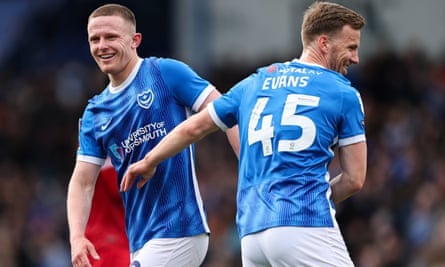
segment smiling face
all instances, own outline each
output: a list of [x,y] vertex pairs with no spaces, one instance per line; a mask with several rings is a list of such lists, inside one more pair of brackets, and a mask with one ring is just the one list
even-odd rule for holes
[[342,74],[347,74],[347,69],[350,65],[359,63],[358,51],[360,44],[360,30],[365,26],[365,18],[358,13],[339,4],[322,1],[314,1],[305,12],[301,30],[301,34],[303,49],[300,60],[310,63],[314,63]]
[[107,73],[113,86],[119,85],[127,78],[138,59],[136,49],[139,45],[141,40],[141,34],[135,32],[135,26],[121,17],[122,16],[113,15],[109,16],[102,16],[94,17],[89,20],[87,29],[90,52],[102,72]]
[[347,69],[350,65],[359,63],[359,58],[358,51],[360,44],[360,31],[352,28],[348,25],[344,25],[342,30],[337,33],[329,39],[328,44],[329,49],[326,55],[327,63],[329,69],[336,71],[344,75],[348,74],[347,73]]

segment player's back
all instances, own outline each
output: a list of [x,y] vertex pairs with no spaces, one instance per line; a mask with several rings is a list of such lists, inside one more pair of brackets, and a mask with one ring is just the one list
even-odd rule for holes
[[248,167],[243,170],[248,177],[258,176],[262,181],[266,176],[272,179],[291,176],[323,176],[327,170],[326,164],[330,162],[334,154],[330,149],[336,142],[339,135],[339,125],[343,120],[344,104],[350,104],[348,98],[352,96],[357,99],[355,90],[350,86],[348,81],[336,73],[317,66],[303,65],[297,62],[276,64],[259,70],[250,83],[251,88],[246,88],[243,93],[243,100],[240,104],[239,119],[241,135],[247,139],[249,143],[243,144],[241,156]]
[[[241,144],[240,156],[240,174],[238,197],[238,220],[243,227],[240,231],[242,235],[269,227],[284,225],[305,226],[332,226],[333,222],[332,218],[333,210],[327,196],[329,186],[328,166],[334,155],[331,148],[339,139],[350,138],[363,134],[362,122],[363,118],[356,90],[351,87],[349,81],[335,72],[316,66],[292,62],[276,64],[262,68],[239,85],[243,100],[240,104],[238,117],[241,138],[248,141]],[[345,120],[346,115],[351,117]]]

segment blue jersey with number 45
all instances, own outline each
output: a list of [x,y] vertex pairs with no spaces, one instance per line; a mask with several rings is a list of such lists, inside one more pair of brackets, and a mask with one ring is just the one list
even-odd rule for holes
[[231,90],[209,105],[209,112],[215,123],[223,130],[238,123],[241,141],[237,203],[237,221],[240,237],[273,227],[284,226],[319,227],[332,227],[335,223],[335,208],[329,198],[330,194],[328,166],[334,156],[333,145],[345,146],[365,140],[364,115],[362,103],[358,92],[345,77],[335,72],[316,65],[310,65],[295,61],[275,64],[262,68],[236,85]]

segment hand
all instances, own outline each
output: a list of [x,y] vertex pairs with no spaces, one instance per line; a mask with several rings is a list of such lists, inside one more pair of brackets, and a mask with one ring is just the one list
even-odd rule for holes
[[120,191],[125,192],[127,192],[131,187],[135,181],[139,176],[142,176],[142,178],[137,184],[137,188],[139,189],[155,174],[156,170],[156,166],[152,167],[151,168],[146,159],[143,159],[139,161],[130,165],[125,174],[121,182],[120,187]]
[[100,257],[95,249],[94,245],[87,239],[84,237],[78,239],[71,242],[71,255],[73,267],[91,267],[91,265],[89,261],[88,256],[91,256],[94,260],[98,260],[101,258]]

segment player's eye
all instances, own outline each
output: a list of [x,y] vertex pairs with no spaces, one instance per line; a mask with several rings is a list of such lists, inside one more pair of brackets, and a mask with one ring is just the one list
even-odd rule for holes
[[99,38],[97,37],[93,37],[89,38],[89,40],[90,43],[95,43],[99,42]]

